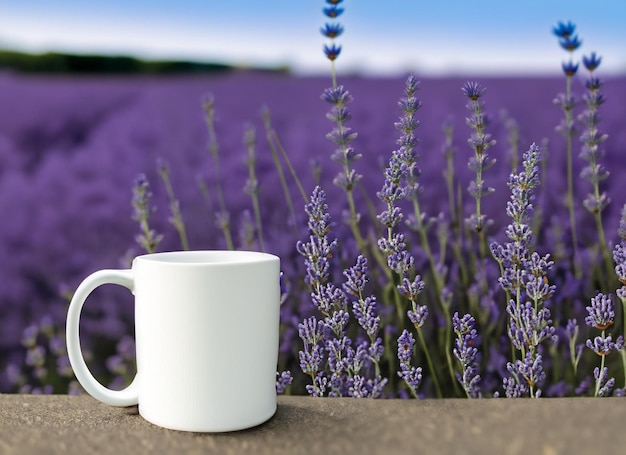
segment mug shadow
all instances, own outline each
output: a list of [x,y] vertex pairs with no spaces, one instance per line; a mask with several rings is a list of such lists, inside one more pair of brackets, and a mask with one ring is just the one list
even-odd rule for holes
[[296,429],[309,428],[315,428],[322,431],[325,427],[332,427],[338,425],[341,419],[337,416],[318,410],[286,403],[279,403],[273,416],[266,421],[254,427],[240,430],[223,432],[192,432],[168,429],[153,424],[143,419],[139,414],[138,405],[123,408],[124,415],[133,418],[138,418],[144,420],[145,424],[174,433],[184,435],[189,435],[195,438],[211,438],[226,439],[235,437],[244,436],[248,437],[253,436],[273,435],[277,436],[281,435],[292,434]]
[[301,432],[303,428],[314,428],[318,431],[323,431],[327,427],[336,427],[339,423],[340,417],[319,410],[285,403],[278,403],[276,413],[267,421],[257,426],[251,428],[235,431],[219,433],[197,433],[195,437],[209,437],[221,439],[227,439],[237,437],[258,437],[263,438],[271,436],[276,437],[292,436]]

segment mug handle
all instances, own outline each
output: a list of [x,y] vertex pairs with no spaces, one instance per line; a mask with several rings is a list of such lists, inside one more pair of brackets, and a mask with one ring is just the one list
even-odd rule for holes
[[117,391],[106,388],[95,379],[89,370],[82,354],[79,336],[79,323],[81,311],[87,297],[99,286],[105,284],[116,284],[128,288],[132,293],[134,289],[134,283],[132,270],[102,270],[95,272],[84,279],[75,292],[68,309],[66,328],[66,341],[69,360],[76,377],[84,389],[95,398],[107,404],[114,406],[130,406],[138,404],[137,377],[135,377],[130,385],[123,390]]

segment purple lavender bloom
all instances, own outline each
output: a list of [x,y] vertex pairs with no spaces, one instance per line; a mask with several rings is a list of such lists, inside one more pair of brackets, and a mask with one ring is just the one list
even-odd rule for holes
[[398,339],[398,351],[397,355],[400,362],[400,371],[398,371],[398,376],[403,379],[409,390],[414,397],[417,397],[417,390],[422,378],[422,368],[410,366],[411,360],[415,343],[413,336],[406,330],[404,330]]
[[453,354],[461,364],[462,374],[457,373],[457,379],[464,389],[469,398],[480,398],[482,394],[480,390],[480,375],[478,374],[480,362],[480,354],[477,347],[480,342],[478,334],[475,328],[475,320],[471,315],[467,314],[460,318],[457,311],[453,316],[453,329],[457,337],[455,341],[455,346],[453,350]]
[[576,27],[574,23],[570,21],[566,22],[568,23],[563,22],[559,22],[557,26],[552,28],[553,34],[560,38],[565,38],[565,39],[569,38],[574,34]]
[[337,87],[325,89],[321,97],[324,101],[329,103],[337,107],[344,107],[354,100],[353,99],[349,92],[342,86]]
[[323,8],[323,11],[326,16],[333,19],[338,17],[339,16],[343,13],[344,9],[342,8],[337,7],[336,4],[331,5],[333,6]]
[[577,71],[578,71],[578,63],[575,63],[570,60],[571,61],[565,62],[564,61],[561,65],[562,70],[563,68],[563,73],[568,77],[570,77],[575,76]]
[[304,343],[305,347],[315,345],[321,341],[324,324],[317,321],[316,317],[308,317],[303,322],[298,325],[299,331],[299,335]]
[[556,341],[555,329],[550,318],[550,310],[544,307],[537,310],[534,305],[529,300],[525,304],[519,305],[512,299],[507,307],[507,312],[510,316],[510,321],[508,330],[509,336],[513,345],[522,352],[529,348],[534,349],[541,343],[546,340]]
[[[335,389],[341,389],[336,386],[336,379],[340,378],[344,380],[344,374],[350,367],[353,361],[353,348],[351,347],[352,343],[350,339],[344,335],[337,338],[328,339],[325,343],[328,354],[328,363],[329,369],[332,374],[333,378],[331,378],[332,388]],[[341,392],[337,395],[341,396]]]
[[399,275],[403,275],[413,268],[414,264],[414,257],[406,250],[394,252],[388,255],[387,260],[388,267]]
[[153,196],[151,191],[150,186],[145,174],[140,174],[136,179],[132,191],[133,191],[132,204],[134,211],[132,216],[133,220],[138,221],[140,226],[140,232],[135,238],[136,242],[148,253],[152,253],[156,251],[163,238],[163,236],[155,232],[149,225],[149,221],[155,209],[151,202]]
[[[505,290],[512,291],[518,288],[522,288],[525,277],[533,274],[543,277],[547,269],[552,266],[548,256],[543,258],[530,254],[529,247],[535,241],[530,228],[530,216],[533,210],[532,200],[534,188],[539,185],[539,171],[538,164],[541,158],[541,150],[533,143],[529,150],[524,153],[523,160],[524,169],[520,174],[512,173],[509,178],[508,185],[511,190],[511,195],[506,207],[506,212],[512,222],[506,228],[505,233],[510,241],[502,245],[493,242],[490,248],[494,254],[494,258],[500,263],[503,272],[499,282]],[[555,290],[549,287],[550,292]]]
[[428,307],[425,305],[417,305],[414,310],[408,310],[407,314],[410,320],[417,329],[421,328],[426,320],[428,316]]
[[320,29],[321,33],[325,36],[331,39],[337,38],[339,36],[343,33],[344,29],[340,24],[330,23],[332,24],[326,23],[323,28]]
[[588,315],[585,319],[585,323],[589,326],[602,330],[609,328],[614,322],[615,314],[612,294],[607,295],[600,293],[591,299],[591,305],[586,307]]
[[277,394],[283,394],[289,385],[291,385],[293,378],[290,371],[287,370],[280,373],[276,372],[277,379],[276,380],[276,390]]
[[398,353],[397,355],[400,363],[408,363],[412,359],[415,341],[411,333],[404,329],[397,341],[398,343]]
[[535,389],[535,396],[540,397],[542,390],[538,388],[545,382],[546,374],[543,368],[543,360],[540,354],[533,355],[529,352],[522,363],[520,360],[516,361],[518,371],[524,378],[530,389]]
[[463,85],[462,90],[463,94],[471,100],[476,101],[482,97],[485,93],[485,89],[480,83],[472,81],[468,81]]
[[322,188],[317,185],[312,192],[310,202],[305,205],[305,211],[308,216],[308,227],[312,234],[321,238],[328,234],[331,228],[331,220],[326,201],[326,194]]
[[[361,158],[361,155],[357,153],[349,145],[358,136],[344,123],[351,118],[346,106],[353,99],[346,89],[342,86],[334,86],[325,90],[322,95],[323,100],[333,105],[330,112],[327,117],[337,125],[326,137],[338,146],[331,158],[341,164],[343,168],[334,180],[335,184],[347,191],[350,195],[356,183],[363,177],[350,168],[350,164]],[[351,213],[351,217],[355,217],[357,213]],[[340,50],[340,46],[337,50],[337,55]]]
[[620,282],[624,285],[626,285],[626,248],[623,244],[619,243],[614,246],[613,253],[613,257],[616,265],[615,268],[615,272]]
[[323,49],[325,54],[330,61],[332,61],[336,60],[339,55],[341,51],[341,46],[333,43],[329,47],[328,45],[324,45]]
[[317,377],[323,367],[323,361],[324,349],[318,345],[314,345],[309,347],[305,347],[305,351],[299,351],[300,367],[304,373],[312,377]]
[[602,58],[595,53],[597,52],[592,52],[589,56],[583,55],[582,60],[583,64],[586,68],[588,71],[592,72],[598,68],[602,60]]
[[306,204],[305,210],[309,217],[308,226],[311,233],[308,243],[297,241],[296,248],[301,255],[305,257],[305,265],[307,270],[306,281],[319,295],[319,288],[328,281],[330,265],[329,260],[333,255],[337,244],[337,240],[329,241],[327,235],[330,231],[330,217],[328,213],[328,207],[326,203],[326,194],[318,185],[312,193],[310,203]]
[[550,310],[544,306],[546,300],[554,294],[556,286],[548,284],[547,272],[553,265],[549,255],[541,257],[538,253],[529,251],[535,240],[529,225],[532,212],[533,189],[539,184],[539,170],[538,166],[541,156],[540,148],[533,144],[523,156],[523,171],[518,174],[512,173],[509,179],[511,195],[507,205],[507,214],[512,221],[505,231],[509,241],[503,245],[494,244],[490,247],[501,268],[500,285],[515,299],[510,299],[506,308],[509,318],[507,332],[513,347],[521,352],[524,357],[523,361],[518,360],[507,367],[511,376],[505,379],[503,383],[506,395],[514,397],[528,393],[532,397],[540,396],[541,391],[538,387],[544,378],[540,345],[543,341],[550,339],[555,343],[557,339],[556,330],[552,323]]
[[604,367],[601,371],[597,366],[594,370],[594,377],[599,387],[597,387],[596,396],[602,397],[609,396],[615,384],[615,378],[608,378],[608,368]]
[[503,378],[503,384],[505,391],[505,395],[509,398],[519,398],[526,395],[537,397],[541,396],[541,390],[539,387],[544,381],[546,376],[543,367],[542,355],[538,354],[533,356],[529,351],[523,360],[517,360],[513,363],[507,363],[507,369],[512,376]]
[[367,379],[360,375],[355,375],[352,380],[349,389],[349,396],[356,398],[377,398],[381,396],[384,387],[387,381],[379,376],[374,379]]
[[[412,302],[416,302],[419,294],[424,290],[425,284],[420,275],[416,275],[412,281],[405,276],[397,287],[400,294],[405,297]],[[427,316],[427,309],[426,314]]]
[[331,316],[326,317],[324,320],[324,327],[330,330],[336,337],[340,337],[344,333],[349,320],[349,314],[342,309],[333,312]]
[[600,336],[596,336],[593,340],[589,339],[587,340],[586,345],[589,349],[593,350],[596,354],[602,357],[606,356],[613,351],[619,351],[623,346],[624,342],[621,334],[614,343],[610,335],[609,335],[605,337]]
[[618,235],[620,238],[622,242],[622,248],[626,247],[624,244],[626,241],[626,205],[625,203],[621,210],[620,223],[619,221]]
[[376,301],[374,296],[369,296],[364,299],[353,301],[353,312],[359,324],[366,332],[371,339],[374,340],[379,329],[380,325],[380,317],[376,315],[375,311],[376,309]]
[[360,297],[365,288],[365,286],[368,280],[367,273],[368,273],[367,260],[364,256],[360,255],[357,258],[356,264],[343,272],[346,281],[343,286],[344,290],[346,293],[356,297]]
[[466,82],[462,89],[463,94],[470,100],[467,106],[472,115],[466,119],[467,125],[474,131],[468,141],[475,154],[469,159],[468,164],[469,168],[475,172],[476,178],[469,183],[468,191],[475,200],[475,212],[471,214],[467,221],[474,231],[482,235],[484,234],[484,230],[491,222],[482,212],[481,205],[481,201],[483,197],[493,192],[493,188],[485,186],[483,178],[483,172],[494,164],[496,160],[490,159],[486,151],[496,143],[491,139],[491,135],[485,132],[487,120],[483,110],[483,103],[480,98],[485,94],[485,90],[479,82]]
[[313,384],[308,384],[306,387],[307,392],[314,397],[322,397],[326,391],[328,384],[328,378],[326,377],[321,372],[313,378]]
[[554,293],[556,286],[548,284],[547,279],[545,275],[539,276],[532,274],[527,274],[525,280],[525,292],[530,299],[536,302],[544,301],[550,298]]
[[573,36],[564,37],[559,40],[559,43],[561,47],[565,50],[572,52],[576,50],[581,46],[582,42],[578,37],[577,35],[573,35]]
[[346,295],[341,290],[331,283],[327,283],[325,284],[321,284],[317,290],[311,293],[311,298],[314,305],[322,314],[327,315],[337,311],[337,309],[341,310],[346,307],[347,303]]

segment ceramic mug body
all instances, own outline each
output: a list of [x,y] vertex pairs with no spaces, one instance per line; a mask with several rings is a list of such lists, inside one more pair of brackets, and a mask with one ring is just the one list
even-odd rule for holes
[[[99,271],[85,279],[75,294],[68,311],[67,338],[70,361],[80,383],[92,395],[108,404],[123,405],[138,403],[140,413],[146,420],[164,427],[178,430],[208,432],[232,431],[252,427],[269,419],[276,411],[275,379],[278,349],[280,292],[279,285],[279,257],[263,253],[236,251],[190,251],[149,254],[135,258],[131,270]],[[88,371],[81,354],[78,337],[78,321],[82,304],[89,293],[102,283],[120,284],[131,289],[135,296],[135,320],[137,375],[130,387],[120,392],[110,391],[99,384]]]

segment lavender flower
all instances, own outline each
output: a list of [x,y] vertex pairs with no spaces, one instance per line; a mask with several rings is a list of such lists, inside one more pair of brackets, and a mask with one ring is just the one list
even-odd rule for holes
[[467,314],[460,318],[457,311],[453,316],[453,329],[456,335],[455,346],[453,350],[453,354],[461,364],[462,374],[457,373],[457,379],[464,389],[469,398],[481,398],[480,384],[480,375],[478,374],[480,362],[480,355],[477,346],[480,341],[475,327],[475,320],[471,315]]
[[[594,76],[594,72],[600,64],[601,58],[594,52],[588,57],[583,55],[583,63],[590,73],[586,84],[587,92],[583,97],[587,107],[578,117],[579,121],[587,126],[580,139],[583,145],[579,156],[588,162],[581,172],[581,177],[591,183],[591,191],[583,201],[583,205],[594,216],[598,233],[598,242],[604,263],[606,278],[610,274],[613,267],[606,238],[601,214],[611,201],[606,192],[600,191],[600,183],[609,177],[609,173],[599,161],[603,154],[602,145],[607,138],[607,134],[602,134],[598,126],[599,122],[598,107],[604,103],[604,98],[600,90],[602,84],[600,80]],[[604,286],[608,288],[608,284]]]
[[[368,280],[368,270],[367,259],[359,254],[355,266],[344,271],[344,277],[347,279],[343,286],[345,293],[354,297],[352,303],[353,313],[359,324],[365,331],[369,339],[369,347],[366,342],[360,343],[360,347],[368,349],[368,356],[370,361],[373,362],[375,369],[375,382],[370,385],[386,383],[386,379],[381,377],[379,364],[383,351],[383,343],[381,338],[377,338],[380,326],[380,318],[377,314],[377,303],[374,295],[364,296],[365,287]],[[362,388],[359,393],[363,392]],[[360,373],[359,369],[356,373]]]
[[512,221],[506,228],[505,233],[509,240],[506,244],[491,243],[490,248],[494,257],[501,267],[501,277],[499,281],[502,287],[508,292],[518,294],[524,287],[525,277],[534,275],[531,270],[526,270],[525,266],[536,263],[535,269],[542,274],[549,266],[549,260],[545,257],[540,265],[541,259],[531,259],[529,248],[534,244],[534,238],[529,223],[533,208],[532,202],[534,188],[539,185],[539,169],[538,164],[541,158],[541,150],[534,143],[524,155],[523,165],[524,169],[520,174],[511,173],[508,184],[512,192],[505,211]]
[[412,335],[406,330],[405,329],[397,340],[398,344],[398,351],[397,356],[400,363],[400,371],[398,371],[398,376],[403,379],[409,390],[412,395],[417,399],[417,388],[418,388],[422,378],[422,367],[411,367],[411,362],[415,341]]
[[569,343],[570,360],[575,374],[577,371],[579,362],[582,354],[583,346],[582,344],[577,344],[577,340],[579,332],[579,327],[577,321],[574,319],[569,319],[566,326],[565,330],[567,338]]
[[523,154],[523,171],[518,174],[512,172],[508,184],[511,189],[511,194],[506,211],[511,220],[505,231],[509,241],[503,245],[492,243],[490,248],[501,269],[500,285],[506,292],[508,303],[506,310],[509,316],[508,335],[513,347],[520,351],[523,361],[517,360],[507,365],[510,377],[504,379],[503,384],[507,396],[520,396],[528,392],[531,397],[538,397],[541,393],[540,385],[544,377],[540,349],[541,343],[546,340],[556,341],[556,331],[552,323],[550,310],[543,305],[553,295],[556,287],[548,283],[547,272],[553,265],[549,255],[542,257],[537,252],[531,252],[534,240],[529,223],[533,208],[532,202],[534,188],[539,185],[539,163],[541,159],[541,150],[533,143],[529,150]]
[[483,172],[494,164],[495,160],[490,158],[486,151],[496,143],[491,139],[491,135],[485,132],[485,128],[487,123],[485,115],[483,111],[483,103],[480,98],[484,95],[485,90],[478,82],[467,82],[462,89],[463,93],[470,101],[467,107],[473,115],[466,119],[467,123],[474,131],[468,142],[474,151],[474,156],[470,158],[468,165],[476,173],[476,178],[470,184],[468,191],[475,200],[476,204],[476,208],[475,213],[470,216],[467,223],[483,238],[484,234],[483,231],[489,222],[481,209],[481,199],[495,190],[490,187],[485,187],[483,177]]
[[591,305],[586,307],[588,314],[585,321],[588,326],[601,330],[601,335],[597,336],[592,339],[587,339],[586,346],[601,357],[600,366],[594,370],[594,377],[596,381],[595,396],[605,396],[610,393],[615,382],[614,378],[608,379],[608,370],[605,366],[605,357],[613,351],[619,351],[623,350],[624,340],[620,334],[614,342],[611,335],[607,335],[606,331],[614,322],[615,314],[612,295],[605,295],[599,292],[595,297],[591,299]]
[[600,293],[591,299],[591,305],[586,307],[589,315],[585,318],[585,322],[588,326],[603,330],[608,329],[614,322],[615,314],[612,294],[606,295]]
[[337,243],[336,239],[329,241],[328,234],[331,230],[330,217],[328,213],[328,207],[326,203],[326,194],[318,185],[312,193],[310,203],[305,206],[305,210],[309,217],[308,225],[311,233],[309,242],[305,243],[298,241],[296,245],[297,251],[305,257],[305,264],[307,271],[306,282],[314,288],[319,295],[321,295],[319,290],[321,286],[327,283],[329,278],[329,270],[330,266],[329,259],[333,256]]
[[574,262],[577,274],[580,274],[578,259],[578,237],[577,233],[574,200],[573,165],[572,155],[573,143],[573,138],[576,132],[574,125],[574,118],[573,111],[576,101],[571,88],[572,80],[578,69],[578,63],[574,63],[572,59],[573,52],[582,44],[578,37],[574,34],[576,26],[571,22],[566,23],[568,24],[560,23],[553,30],[559,41],[559,45],[569,53],[569,61],[562,64],[562,68],[566,79],[566,90],[564,94],[559,94],[554,101],[555,104],[560,106],[564,113],[564,118],[561,124],[557,128],[564,136],[566,140],[566,146],[567,162],[566,166],[567,184],[567,194],[566,205],[569,211],[570,223],[570,228],[574,253]]
[[292,384],[293,378],[290,371],[284,371],[280,373],[278,371],[276,374],[277,377],[276,382],[276,390],[277,394],[283,394],[287,388]]
[[605,397],[610,395],[613,388],[615,384],[615,378],[608,378],[608,368],[605,367],[601,369],[597,367],[594,370],[594,377],[596,380],[597,385],[596,392],[596,396],[601,397]]
[[517,360],[513,363],[507,363],[507,369],[511,376],[503,378],[503,382],[506,397],[511,398],[519,398],[528,394],[535,397],[541,397],[541,389],[537,388],[542,384],[545,379],[545,374],[541,355],[533,355],[529,353],[522,360]]
[[261,212],[259,201],[259,184],[256,172],[256,154],[255,150],[256,140],[256,134],[254,128],[248,125],[244,133],[244,144],[247,148],[248,152],[246,159],[246,164],[248,168],[249,175],[244,188],[244,192],[250,195],[254,214],[257,237],[261,251],[265,252],[266,251]]
[[330,158],[342,165],[342,169],[332,181],[346,192],[348,203],[348,222],[360,251],[365,252],[365,242],[362,238],[358,224],[360,216],[357,212],[353,192],[354,188],[362,177],[350,166],[362,157],[350,145],[357,135],[346,124],[351,117],[346,105],[353,100],[351,96],[342,86],[337,86],[333,73],[333,87],[325,90],[321,98],[333,105],[327,116],[336,126],[326,137],[338,146]]
[[162,234],[157,234],[149,225],[149,221],[155,209],[151,204],[152,194],[148,180],[144,174],[140,174],[136,179],[132,189],[133,195],[132,200],[133,214],[132,219],[139,222],[140,232],[135,238],[136,242],[148,253],[152,253],[156,251],[163,238]]
[[601,62],[602,58],[595,53],[597,52],[593,52],[588,56],[583,55],[582,60],[585,67],[588,71],[592,72],[599,67],[599,66]]
[[320,30],[323,35],[331,39],[333,39],[339,36],[343,33],[344,29],[340,24],[330,23],[328,23]]
[[596,336],[593,340],[587,339],[586,346],[592,350],[598,355],[602,357],[606,356],[613,351],[619,351],[623,346],[623,339],[620,335],[617,340],[613,342],[612,338],[609,334],[608,336]]
[[576,26],[570,21],[566,22],[568,23],[560,22],[553,28],[553,32],[558,38],[562,39],[566,39],[570,38],[574,34]]
[[157,162],[157,169],[166,190],[170,204],[171,215],[169,219],[170,222],[175,228],[178,233],[181,244],[182,250],[189,250],[189,243],[185,225],[180,208],[180,203],[175,195],[171,181],[169,166],[164,160],[160,159]]
[[[307,270],[306,281],[311,287],[311,301],[324,317],[323,322],[312,316],[299,323],[299,333],[304,349],[299,352],[300,366],[303,372],[311,377],[312,383],[307,386],[307,391],[314,396],[360,396],[379,397],[388,380],[380,375],[379,363],[384,351],[382,339],[377,337],[380,325],[380,318],[376,313],[376,297],[364,295],[368,277],[367,258],[359,256],[354,266],[345,270],[343,274],[346,280],[341,289],[335,286],[330,279],[330,259],[337,244],[337,240],[329,241],[330,223],[324,192],[320,187],[316,187],[311,197],[311,202],[304,207],[309,217],[310,236],[308,243],[298,242],[297,249],[304,257]],[[367,334],[369,341],[359,341],[354,347],[351,339],[346,334],[350,318],[347,311],[348,295],[352,300],[352,309],[357,321]],[[375,370],[373,379],[367,377],[371,364]]]

